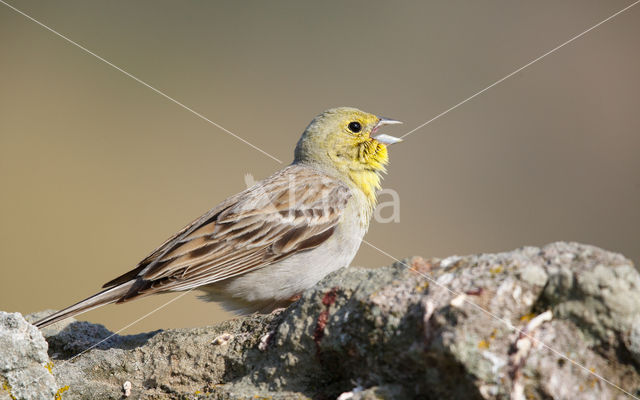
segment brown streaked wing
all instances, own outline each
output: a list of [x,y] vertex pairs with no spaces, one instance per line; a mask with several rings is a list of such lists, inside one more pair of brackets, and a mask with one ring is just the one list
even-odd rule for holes
[[224,202],[208,212],[193,221],[164,242],[154,250],[133,269],[123,274],[104,284],[102,287],[105,288],[120,284],[136,278],[144,269],[148,267],[161,257],[168,248],[172,248],[178,240],[186,236],[195,238],[194,234],[202,229],[204,230],[215,226],[215,217],[228,205],[230,201],[235,199],[237,195],[228,199]]
[[[243,274],[258,269],[302,251],[317,247],[331,236],[340,220],[350,195],[349,189],[342,183],[307,167],[293,165],[228,200],[192,223],[156,250],[134,270],[122,276],[133,278],[132,273],[150,283],[140,288],[139,295],[168,290],[181,290],[211,283]],[[292,173],[295,178],[292,184]]]

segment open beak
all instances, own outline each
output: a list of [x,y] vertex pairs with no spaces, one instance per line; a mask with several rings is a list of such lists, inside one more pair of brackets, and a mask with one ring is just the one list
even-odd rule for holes
[[[385,134],[380,134],[373,137],[377,141],[386,145],[389,145],[401,142],[403,139],[399,138]],[[402,124],[402,122],[400,121],[384,118],[380,118],[378,122],[372,131],[372,135],[382,126],[387,125],[391,125]]]

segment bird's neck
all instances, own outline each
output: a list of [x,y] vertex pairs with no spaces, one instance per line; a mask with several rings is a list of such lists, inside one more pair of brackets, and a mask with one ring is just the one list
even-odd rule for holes
[[377,192],[381,187],[381,175],[376,171],[361,169],[353,170],[352,168],[348,173],[350,179],[353,185],[363,193],[368,201],[368,205],[371,211],[376,207],[377,201]]

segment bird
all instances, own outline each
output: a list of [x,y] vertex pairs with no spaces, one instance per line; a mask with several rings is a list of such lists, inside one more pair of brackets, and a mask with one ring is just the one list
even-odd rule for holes
[[226,199],[173,235],[130,270],[103,285],[103,290],[79,302],[39,320],[33,324],[40,328],[107,304],[123,303],[152,294],[197,289],[203,291],[203,299],[221,303],[225,309],[241,314],[255,312],[267,313],[290,305],[305,290],[313,286],[329,273],[349,265],[353,259],[369,226],[377,201],[377,194],[389,160],[387,146],[401,141],[401,139],[377,132],[382,126],[402,123],[349,107],[340,107],[327,110],[316,116],[305,129],[294,149],[294,162],[241,192]]

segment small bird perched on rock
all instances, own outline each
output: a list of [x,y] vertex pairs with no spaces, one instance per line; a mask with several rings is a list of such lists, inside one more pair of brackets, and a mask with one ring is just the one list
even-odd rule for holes
[[378,117],[354,108],[342,107],[328,110],[314,118],[302,135],[296,146],[293,163],[242,192],[230,197],[188,225],[166,241],[130,271],[106,283],[103,291],[34,323],[40,328],[109,303],[122,303],[150,294],[195,289],[203,290],[207,299],[220,302],[228,309],[243,312],[268,312],[287,305],[297,296],[331,272],[348,265],[354,257],[367,230],[376,202],[376,194],[388,159],[387,146],[401,140],[387,135],[372,136],[382,126],[401,122]]

